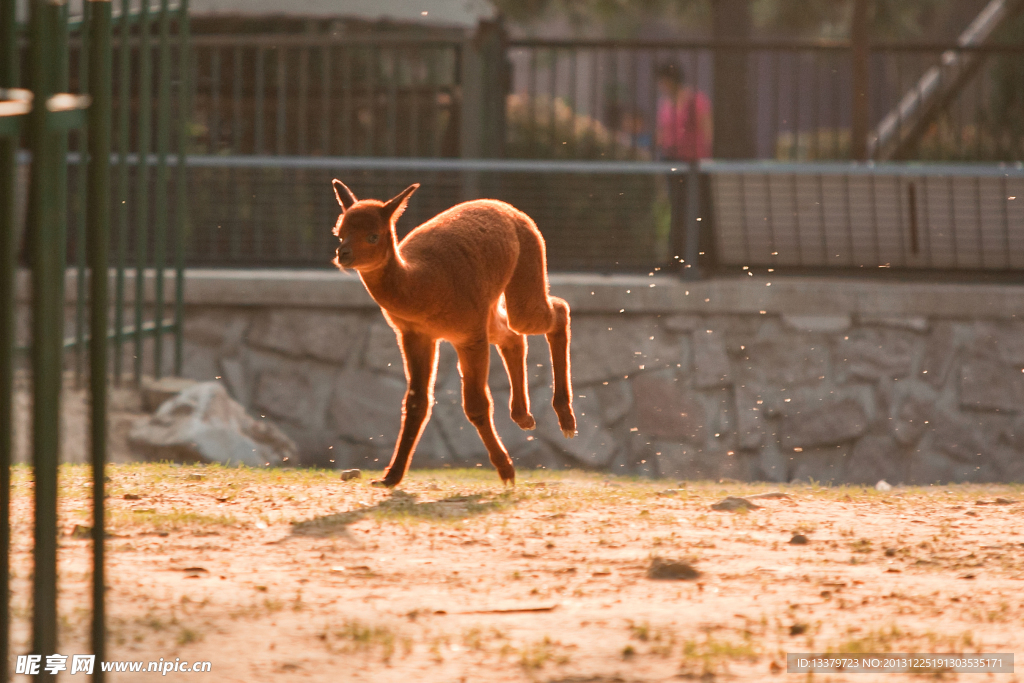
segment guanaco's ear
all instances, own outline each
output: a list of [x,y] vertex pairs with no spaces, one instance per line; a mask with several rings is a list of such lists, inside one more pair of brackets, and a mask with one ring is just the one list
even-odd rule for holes
[[357,200],[355,196],[347,186],[338,179],[333,179],[332,184],[337,200],[343,211],[348,210]]
[[401,216],[405,209],[409,198],[414,191],[419,187],[419,183],[414,183],[390,200],[382,207],[382,211],[387,218],[393,223]]

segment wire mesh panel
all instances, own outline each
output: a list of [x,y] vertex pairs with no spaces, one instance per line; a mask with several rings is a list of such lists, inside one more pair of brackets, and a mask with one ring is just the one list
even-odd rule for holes
[[190,266],[281,267],[329,267],[338,241],[331,233],[339,212],[329,181],[339,177],[361,198],[388,199],[415,182],[422,184],[398,225],[401,234],[465,199],[483,197],[501,199],[526,212],[536,221],[547,242],[549,267],[553,270],[615,272],[649,270],[666,260],[669,206],[664,177],[655,173],[575,172],[526,173],[515,170],[431,170],[331,169],[327,160],[316,163],[297,159],[289,166],[269,157],[259,164],[231,165],[232,158],[191,157],[189,173],[190,218],[192,230],[188,240],[187,261]]
[[705,165],[711,177],[716,252],[720,265],[983,270],[1015,270],[1024,266],[1024,168],[934,166],[905,166],[853,167],[842,165],[765,165],[719,162]]

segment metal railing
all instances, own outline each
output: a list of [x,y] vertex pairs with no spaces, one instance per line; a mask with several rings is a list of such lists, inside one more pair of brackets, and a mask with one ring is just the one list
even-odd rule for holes
[[188,161],[194,229],[185,250],[189,266],[329,268],[337,240],[330,234],[338,211],[329,186],[332,177],[342,178],[360,197],[389,198],[415,181],[422,184],[399,225],[400,234],[462,200],[483,196],[505,199],[532,216],[545,236],[551,271],[622,272],[682,271],[689,277],[761,266],[792,272],[815,270],[837,274],[916,273],[929,277],[986,276],[1017,278],[1024,269],[1024,167],[1019,164],[956,164],[736,161],[703,161],[694,169],[680,162],[534,160],[239,156],[189,156]]
[[851,274],[878,272],[929,273],[942,277],[989,274],[1019,278],[1024,269],[1024,165],[792,163],[702,162],[700,167],[709,187],[707,212],[713,227],[713,240],[705,245],[718,269],[770,267],[778,271],[813,270]]
[[240,156],[190,155],[187,161],[193,226],[186,247],[186,263],[191,267],[329,267],[338,241],[330,234],[339,213],[330,184],[332,177],[342,178],[359,197],[388,198],[416,181],[422,184],[398,226],[401,235],[423,221],[461,201],[482,196],[506,200],[531,215],[545,235],[549,268],[559,271],[638,272],[669,266],[683,256],[671,243],[672,221],[679,219],[671,178],[681,178],[689,166],[676,162],[630,162],[346,157]]
[[[34,488],[31,653],[45,657],[57,651],[57,480],[61,449],[59,425],[66,355],[72,356],[76,382],[88,373],[93,501],[93,564],[91,650],[100,662],[106,658],[104,563],[104,472],[106,460],[106,398],[111,366],[118,382],[127,340],[134,342],[134,376],[140,379],[146,354],[145,337],[152,336],[153,369],[158,375],[165,366],[163,345],[167,332],[175,335],[175,366],[180,369],[183,277],[181,242],[187,197],[183,191],[171,197],[172,172],[182,188],[183,164],[175,171],[167,161],[173,151],[178,159],[186,155],[187,70],[175,70],[171,54],[188,60],[187,1],[172,10],[167,0],[132,11],[129,0],[120,0],[120,16],[115,20],[111,1],[93,0],[83,3],[83,17],[70,18],[67,3],[32,0],[24,37],[18,35],[14,0],[0,0],[0,149],[0,547],[0,681],[8,680],[10,647],[10,470],[13,458],[13,434],[29,426],[14,423],[12,412],[16,371],[25,368],[32,395],[31,444]],[[134,311],[126,310],[128,248],[134,252],[135,288]],[[174,303],[168,303],[163,271],[175,264]],[[153,159],[130,178],[127,160],[130,153]],[[27,304],[32,329],[19,331],[15,308]],[[67,303],[75,303],[70,335],[64,334]],[[40,666],[34,680],[54,680],[54,675]],[[162,324],[166,308],[174,307],[173,321],[168,325]],[[19,182],[19,168],[28,171],[28,183]],[[153,281],[153,294],[147,300],[146,279]],[[105,678],[97,662],[94,679]],[[64,281],[69,264],[74,280]],[[24,81],[33,91],[16,89]],[[18,73],[22,54],[27,68]],[[108,339],[115,355],[110,364]],[[18,207],[27,204],[23,221]],[[19,160],[20,140],[26,144]]]
[[[477,125],[474,89],[478,86],[505,103],[503,115],[483,119],[484,135],[500,139],[483,155],[520,158],[653,159],[658,157],[656,65],[671,59],[682,67],[691,85],[716,103],[715,63],[728,58],[742,65],[748,106],[746,158],[789,160],[838,160],[851,158],[853,50],[849,42],[745,41],[644,42],[605,40],[512,40],[500,44],[496,76],[473,82],[472,65],[492,59],[487,52],[473,52],[475,41],[452,37],[273,35],[205,35],[195,39],[193,149],[201,154],[451,157],[476,155],[464,134]],[[1024,160],[1024,127],[1018,114],[1024,97],[1024,45],[871,44],[867,59],[869,144],[876,153],[921,160]],[[925,116],[898,105],[926,83],[945,94],[929,105]],[[894,150],[873,143],[889,128],[914,132]]]
[[449,38],[411,37],[372,37],[204,35],[194,37],[193,143],[197,152],[208,154],[410,156],[450,157],[459,155],[462,41]]
[[[715,102],[714,63],[721,55],[741,55],[745,64],[749,110],[750,145],[746,158],[789,160],[838,160],[850,158],[852,117],[852,46],[848,43],[747,42],[743,43],[519,40],[510,42],[511,89],[507,148],[510,156],[556,158],[656,158],[659,138],[656,122],[658,96],[654,73],[657,65],[670,60],[681,66],[691,86]],[[960,78],[956,92],[942,102],[921,127],[919,136],[899,152],[905,158],[924,160],[1024,160],[1024,126],[1018,113],[1024,98],[1024,46],[994,45],[989,46],[873,44],[869,52],[869,120],[873,137],[887,113],[897,110],[890,124],[898,128],[905,124],[897,105],[937,65],[956,59],[972,65],[969,73],[934,70],[933,79]]]

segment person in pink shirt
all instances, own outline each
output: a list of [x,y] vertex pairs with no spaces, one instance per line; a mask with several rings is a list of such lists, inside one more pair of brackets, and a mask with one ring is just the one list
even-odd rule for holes
[[674,62],[665,62],[658,67],[655,74],[659,95],[657,111],[657,155],[662,160],[695,160],[711,157],[712,131],[711,102],[706,95],[687,84],[681,67]]

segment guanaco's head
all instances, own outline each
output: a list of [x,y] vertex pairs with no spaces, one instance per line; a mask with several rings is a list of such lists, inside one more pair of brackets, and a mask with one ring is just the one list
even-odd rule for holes
[[396,244],[395,223],[406,207],[409,197],[420,185],[413,184],[387,202],[372,199],[358,200],[348,187],[335,178],[332,183],[337,200],[342,209],[332,233],[341,240],[333,264],[340,268],[350,268],[359,271],[370,271],[379,268],[394,256]]

